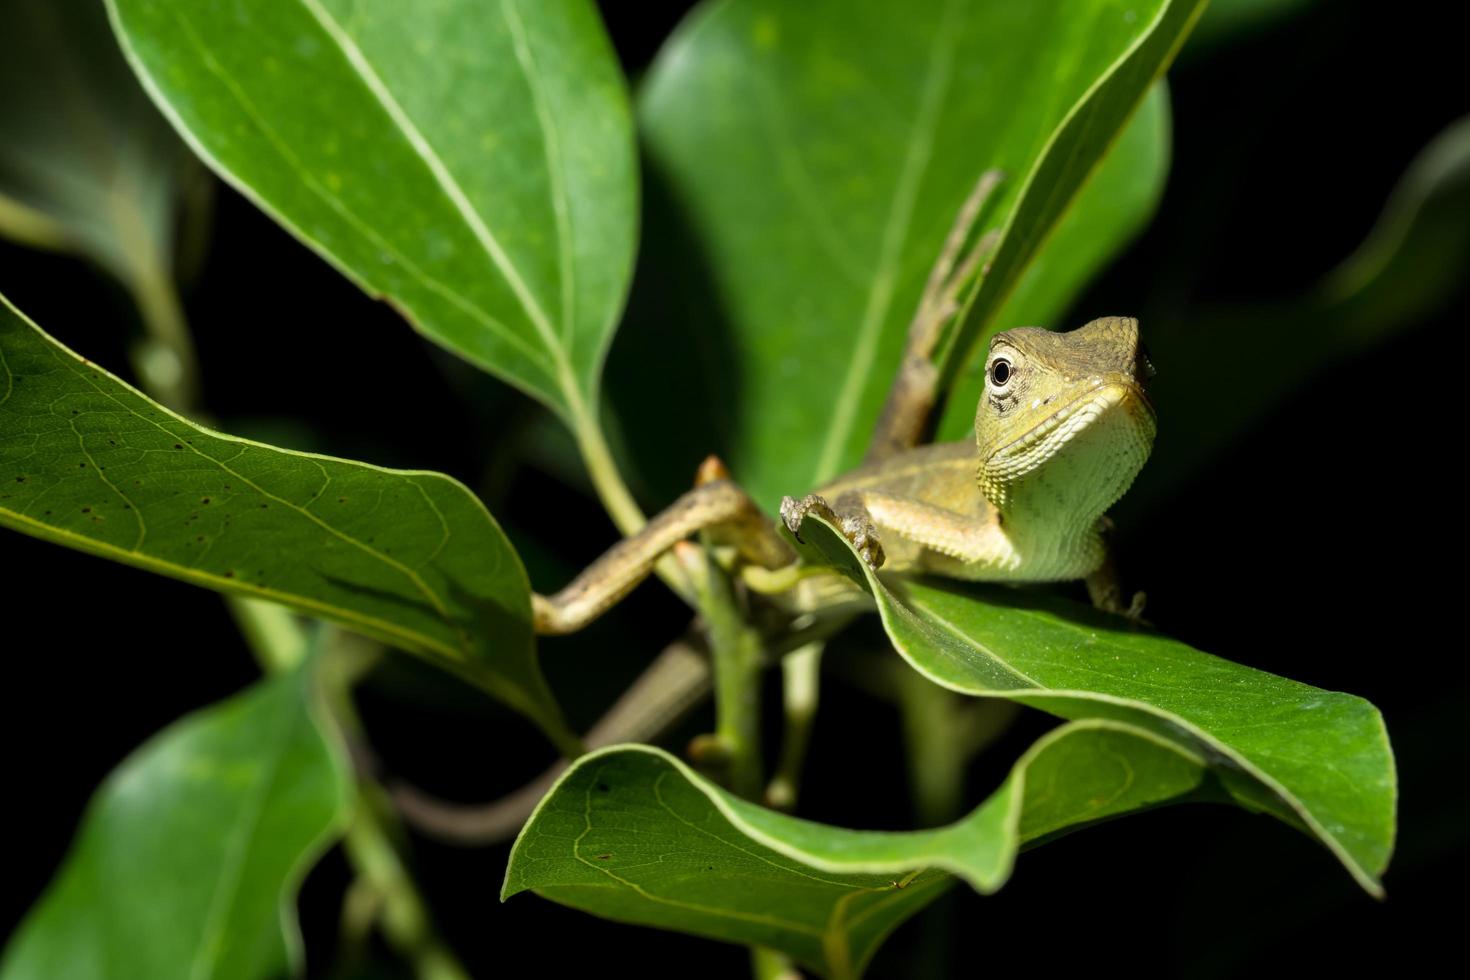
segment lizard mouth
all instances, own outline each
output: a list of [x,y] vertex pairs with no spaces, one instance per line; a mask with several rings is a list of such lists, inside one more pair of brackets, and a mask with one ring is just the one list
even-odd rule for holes
[[998,457],[1032,457],[1038,448],[1042,450],[1040,462],[1055,454],[1065,444],[1114,409],[1126,412],[1133,424],[1145,430],[1150,441],[1157,426],[1156,412],[1142,385],[1130,380],[1108,380],[1100,383],[1080,393],[1010,442],[999,447],[994,455]]

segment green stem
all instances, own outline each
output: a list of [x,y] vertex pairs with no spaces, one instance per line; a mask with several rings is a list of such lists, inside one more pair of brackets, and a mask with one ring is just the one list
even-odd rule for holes
[[344,849],[359,876],[373,888],[381,900],[378,921],[389,944],[412,965],[419,980],[468,980],[469,974],[436,935],[426,907],[386,830],[385,808],[371,800],[365,786],[358,796],[356,811],[343,843]]
[[[468,980],[469,975],[436,933],[425,903],[394,842],[400,829],[393,811],[377,785],[360,778],[352,818],[343,841],[343,849],[359,878],[376,895],[377,921],[388,944],[412,966],[418,980]],[[376,645],[352,646],[353,637],[331,626],[324,626],[333,647],[327,652],[336,656],[321,665],[321,685],[328,712],[345,739],[361,740],[363,730],[350,696],[351,687],[371,666],[381,651]]]
[[195,348],[177,289],[167,269],[157,262],[147,262],[133,278],[132,289],[148,336],[135,360],[144,388],[170,408],[188,414],[199,411],[200,375]]
[[[626,537],[637,534],[647,523],[647,519],[630,492],[617,465],[597,417],[576,391],[568,391],[571,400],[571,427],[579,450],[598,497],[621,534]],[[696,591],[683,567],[671,557],[665,556],[655,565],[655,572],[666,585],[690,605],[697,605]]]
[[757,980],[801,980],[801,975],[791,959],[784,954],[762,947],[751,947],[751,964],[752,976]]
[[572,405],[572,425],[573,433],[594,488],[613,522],[624,536],[633,536],[647,523],[647,519],[632,496],[618,468],[596,415],[579,398]]
[[278,673],[291,669],[305,658],[310,646],[307,636],[296,617],[289,609],[275,603],[241,596],[224,595],[226,605],[243,637],[267,673]]
[[745,799],[759,800],[763,786],[760,738],[761,709],[760,684],[763,661],[763,643],[759,632],[746,621],[738,605],[729,575],[717,563],[709,562],[698,599],[705,621],[713,665],[717,740],[727,756],[729,789]]
[[906,666],[895,666],[893,671],[904,734],[909,776],[916,817],[922,827],[936,827],[957,819],[963,806],[965,766],[968,756],[957,744],[961,705],[959,696],[935,684]]
[[781,661],[783,678],[783,703],[785,718],[780,760],[765,794],[768,804],[776,809],[789,810],[795,807],[819,698],[821,657],[824,645],[821,641],[811,643],[785,656]]

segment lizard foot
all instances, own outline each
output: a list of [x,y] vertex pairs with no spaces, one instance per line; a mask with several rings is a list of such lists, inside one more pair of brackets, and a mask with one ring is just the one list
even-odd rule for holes
[[783,498],[780,511],[783,522],[797,540],[801,541],[799,530],[804,519],[809,515],[819,516],[840,529],[843,534],[866,563],[875,570],[883,565],[885,557],[876,529],[868,517],[861,513],[849,513],[840,516],[822,496],[815,494],[809,494],[799,501],[789,496]]
[[1122,611],[1122,615],[1133,625],[1151,625],[1143,617],[1146,601],[1146,594],[1142,591],[1135,592],[1127,609]]

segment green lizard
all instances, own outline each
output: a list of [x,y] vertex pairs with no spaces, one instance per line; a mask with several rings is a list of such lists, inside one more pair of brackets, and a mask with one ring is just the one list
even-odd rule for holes
[[[1105,511],[1124,493],[1148,457],[1156,429],[1155,414],[1143,388],[1152,370],[1140,344],[1137,320],[1109,316],[1064,334],[1023,327],[995,335],[987,357],[985,387],[977,409],[974,441],[936,444],[902,451],[840,477],[801,499],[785,498],[780,516],[794,535],[808,514],[818,514],[839,527],[869,564],[892,573],[924,573],[969,580],[1036,582],[1088,579],[1099,605],[1117,607],[1117,590],[1109,581],[1103,536]],[[576,630],[598,616],[648,575],[658,557],[679,541],[699,530],[714,529],[757,569],[793,569],[795,557],[751,499],[728,478],[707,479],[650,522],[641,533],[618,544],[555,596],[534,596],[536,631],[548,635]],[[761,593],[800,588],[801,576],[756,573],[747,578]]]

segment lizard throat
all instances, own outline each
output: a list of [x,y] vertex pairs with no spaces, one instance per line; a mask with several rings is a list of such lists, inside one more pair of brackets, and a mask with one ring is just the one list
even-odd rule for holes
[[1044,564],[1070,564],[1082,558],[1081,551],[1091,551],[1100,517],[1124,494],[1148,458],[1156,431],[1155,413],[1140,389],[1131,383],[1113,381],[1102,384],[1081,395],[979,463],[978,480],[983,493],[999,512],[1004,529],[1019,551]]

